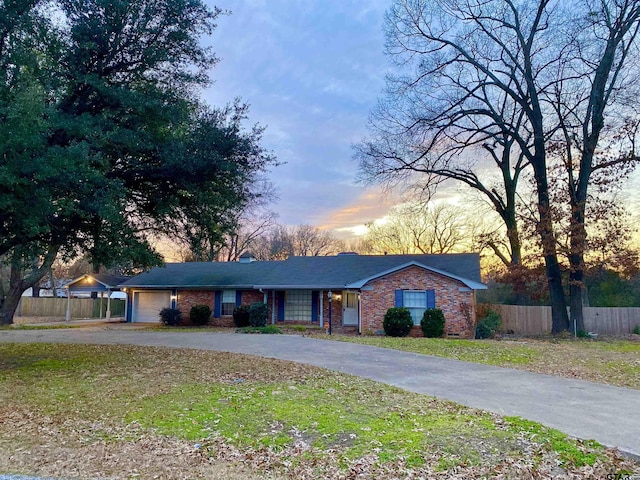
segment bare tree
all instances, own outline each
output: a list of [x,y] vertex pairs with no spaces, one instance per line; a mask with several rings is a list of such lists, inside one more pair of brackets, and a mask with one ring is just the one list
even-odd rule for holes
[[362,239],[358,248],[364,253],[379,254],[389,253],[400,254],[440,254],[467,251],[472,248],[477,233],[474,227],[474,223],[462,208],[444,204],[426,207],[419,203],[412,203],[399,206],[393,209],[383,223],[375,222],[368,224],[369,230]]
[[338,240],[332,232],[308,225],[301,225],[290,227],[278,225],[257,238],[250,244],[249,248],[256,258],[260,260],[282,260],[292,256],[324,256],[336,254],[345,248],[342,241]]
[[197,216],[199,221],[193,222],[194,214],[184,218],[175,233],[173,240],[177,245],[183,260],[192,261],[236,261],[245,251],[249,250],[253,242],[276,225],[277,214],[268,209],[269,204],[277,198],[277,192],[272,183],[263,175],[256,175],[243,187],[247,190],[244,203],[236,205],[235,209],[228,210],[222,215],[218,214],[217,207],[211,212],[206,204],[201,205],[202,214]]
[[[442,0],[397,0],[386,16],[387,50],[401,72],[388,80],[388,95],[372,119],[373,139],[360,146],[361,170],[371,177],[384,180],[407,171],[426,174],[425,185],[436,185],[446,177],[464,182],[487,196],[507,226],[512,253],[518,251],[519,241],[511,242],[511,235],[518,236],[518,230],[510,226],[507,211],[515,213],[518,178],[525,168],[532,168],[537,202],[537,226],[549,287],[554,334],[569,328],[551,207],[548,172],[551,144],[562,140],[565,121],[584,133],[578,178],[574,179],[576,240],[584,242],[584,206],[593,163],[589,153],[597,148],[602,131],[605,109],[617,100],[613,94],[623,86],[623,72],[636,37],[640,4],[630,0],[578,0],[562,3],[558,1],[476,0],[453,2]],[[502,174],[502,186],[493,189],[482,181],[491,165],[477,156],[483,148]]]
[[248,251],[252,251],[252,246],[254,242],[276,225],[277,214],[266,210],[251,217],[243,215],[238,221],[236,230],[226,236],[225,244],[218,253],[218,261],[237,261],[242,254]]

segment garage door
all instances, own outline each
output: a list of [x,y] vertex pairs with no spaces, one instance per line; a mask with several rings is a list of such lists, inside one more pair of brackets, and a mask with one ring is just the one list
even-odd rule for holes
[[159,313],[162,309],[170,306],[171,291],[154,291],[152,292],[136,292],[134,295],[134,300],[132,320],[134,322],[160,322]]

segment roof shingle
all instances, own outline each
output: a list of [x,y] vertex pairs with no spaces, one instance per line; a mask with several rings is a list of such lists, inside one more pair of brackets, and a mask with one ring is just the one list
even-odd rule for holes
[[480,264],[478,254],[444,254],[440,255],[342,255],[326,257],[291,257],[284,261],[258,261],[249,263],[233,262],[203,262],[169,263],[162,267],[158,267],[122,283],[122,287],[175,288],[280,288],[341,288],[411,263],[415,263],[462,280],[473,288],[483,288],[475,284],[480,284]]

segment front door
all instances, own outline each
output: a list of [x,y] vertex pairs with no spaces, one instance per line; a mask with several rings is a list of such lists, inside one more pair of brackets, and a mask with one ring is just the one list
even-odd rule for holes
[[357,292],[352,292],[345,291],[343,294],[343,300],[342,304],[343,310],[343,326],[358,326],[358,296]]

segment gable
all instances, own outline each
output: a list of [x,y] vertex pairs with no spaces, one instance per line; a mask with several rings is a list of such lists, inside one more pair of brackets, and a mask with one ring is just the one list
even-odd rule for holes
[[419,275],[423,273],[428,272],[432,275],[446,278],[470,289],[475,290],[488,288],[483,284],[458,276],[442,270],[427,266],[413,261],[408,263],[380,272],[347,285],[347,288],[352,288],[357,289],[361,288],[374,280],[385,277],[396,277],[398,273],[402,272],[405,270],[410,270]]

